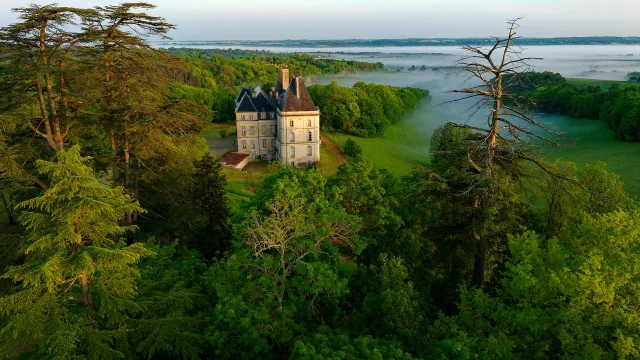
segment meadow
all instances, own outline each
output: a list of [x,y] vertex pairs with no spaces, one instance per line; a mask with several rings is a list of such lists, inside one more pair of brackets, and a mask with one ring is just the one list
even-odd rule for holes
[[[548,161],[560,160],[573,162],[580,166],[598,161],[605,162],[609,171],[619,174],[628,193],[635,197],[640,196],[640,167],[636,164],[640,163],[640,144],[616,140],[613,132],[604,122],[596,120],[575,119],[563,116],[541,115],[539,120],[547,123],[557,130],[565,134],[567,138],[559,140],[561,147],[543,149]],[[394,174],[400,176],[408,174],[416,165],[428,163],[430,159],[428,151],[432,130],[442,124],[442,117],[435,116],[447,110],[427,103],[424,108],[403,121],[389,127],[382,138],[363,138],[337,133],[329,136],[338,146],[342,146],[347,139],[351,138],[362,147],[363,155],[372,160],[375,168],[385,168]]]

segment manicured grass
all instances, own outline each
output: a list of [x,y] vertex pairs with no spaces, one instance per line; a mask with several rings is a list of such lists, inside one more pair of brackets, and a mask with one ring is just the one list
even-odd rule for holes
[[573,78],[568,78],[567,81],[576,85],[585,87],[590,86],[597,86],[605,90],[609,90],[610,86],[616,84],[622,87],[639,86],[640,83],[630,82],[626,81],[604,80],[595,79]]

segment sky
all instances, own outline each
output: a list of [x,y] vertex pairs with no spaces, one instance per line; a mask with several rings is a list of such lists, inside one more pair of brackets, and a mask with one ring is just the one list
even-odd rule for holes
[[[640,0],[385,0],[146,0],[159,6],[150,13],[164,17],[178,27],[169,35],[176,40],[269,40],[292,39],[360,39],[385,38],[432,38],[437,37],[454,38],[495,36],[504,34],[507,19],[522,17],[520,35],[530,37],[591,36],[640,36],[640,21],[636,18],[640,10]],[[30,3],[47,4],[54,1],[61,5],[79,7],[113,4],[123,1],[81,0],[0,0],[0,27],[15,22],[16,18],[10,8],[25,6]]]

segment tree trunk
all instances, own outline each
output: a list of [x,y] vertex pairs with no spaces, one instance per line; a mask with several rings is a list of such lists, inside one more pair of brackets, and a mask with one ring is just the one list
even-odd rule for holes
[[[480,288],[484,286],[485,282],[486,256],[486,241],[483,235],[478,231],[477,224],[474,224],[472,230],[473,241],[474,240],[476,244],[476,249],[474,258],[473,279],[473,284]],[[474,202],[474,206],[476,213],[480,208],[480,199],[475,197]]]
[[118,186],[120,177],[118,156],[116,142],[115,128],[115,124],[112,120],[110,128],[111,151],[112,159],[112,169],[114,186]]
[[89,308],[93,308],[93,301],[89,291],[89,287],[88,280],[86,274],[81,274],[80,277],[83,296],[83,301],[85,306]]
[[484,287],[485,283],[486,257],[486,239],[482,236],[474,229],[473,231],[473,235],[476,242],[477,249],[475,254],[473,276],[473,284],[480,288]]
[[51,126],[49,118],[49,114],[47,110],[42,87],[41,85],[40,76],[36,74],[35,82],[40,110],[45,130],[44,134],[40,133],[38,129],[34,127],[33,129],[44,137],[51,150],[55,152],[59,151],[58,147],[53,138]]
[[8,218],[10,226],[11,225],[15,225],[16,221],[13,209],[11,195],[8,203],[3,192],[1,195],[4,206],[7,213]]

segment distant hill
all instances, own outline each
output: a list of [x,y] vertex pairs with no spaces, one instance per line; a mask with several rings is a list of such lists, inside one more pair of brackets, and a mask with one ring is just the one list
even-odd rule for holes
[[[313,48],[352,47],[421,46],[452,46],[473,45],[480,46],[493,44],[494,38],[420,38],[398,39],[355,39],[333,40],[237,40],[211,41],[158,41],[153,44],[159,47],[206,46],[232,47],[237,46],[278,47],[308,47]],[[546,38],[522,38],[517,41],[522,46],[540,45],[611,45],[616,44],[633,45],[640,44],[640,37],[617,37],[604,36],[600,37],[568,37]]]

